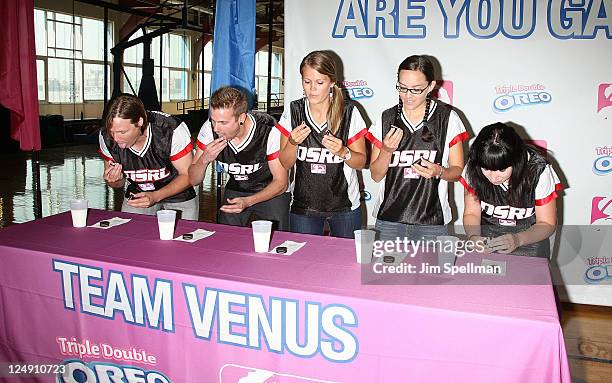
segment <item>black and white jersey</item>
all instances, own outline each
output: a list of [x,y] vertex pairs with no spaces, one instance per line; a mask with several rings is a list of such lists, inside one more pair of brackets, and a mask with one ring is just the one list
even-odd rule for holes
[[[508,203],[508,182],[500,185],[491,185],[494,189],[494,200],[488,201],[480,200],[481,208],[481,225],[517,227],[523,230],[531,226],[536,223],[535,210],[535,206],[542,206],[557,198],[557,191],[562,188],[561,184],[557,175],[551,166],[540,152],[536,149],[529,147],[527,154],[529,157],[527,166],[534,170],[538,177],[538,182],[534,184],[533,190],[528,191],[530,195],[529,199],[530,203],[525,206],[513,206]],[[477,195],[466,176],[467,166],[463,172],[460,181],[465,188],[472,194]]]
[[399,117],[395,106],[384,111],[370,128],[367,136],[377,148],[381,149],[383,139],[394,124],[405,132],[398,147],[393,153],[386,176],[379,182],[380,188],[374,216],[382,220],[407,224],[428,225],[439,225],[448,224],[452,219],[450,206],[448,200],[448,181],[436,178],[429,179],[419,176],[410,166],[420,158],[448,167],[448,161],[450,148],[470,138],[456,112],[448,105],[440,101],[431,100],[427,126],[434,137],[431,142],[424,142],[421,137],[423,125],[422,121],[416,125],[412,125],[402,110]]
[[[121,149],[114,141],[106,129],[101,129],[99,137],[100,153],[105,160],[117,162],[122,165],[123,171],[129,182],[138,186],[140,190],[145,191],[159,190],[167,185],[178,176],[178,172],[172,163],[193,151],[190,132],[185,124],[174,117],[164,113],[151,111],[147,113],[148,125],[145,132],[147,139],[145,144],[140,151],[133,148]],[[162,202],[183,202],[194,198],[196,194],[192,186],[173,196],[167,198]]]
[[[307,98],[303,98],[291,102],[284,112],[277,126],[278,130],[285,136],[289,136],[293,128],[298,126],[304,122],[311,130],[311,134],[297,147],[297,157],[294,169],[292,212],[297,214],[316,215],[323,215],[327,213],[346,212],[357,209],[360,205],[359,185],[356,171],[345,163],[343,159],[333,154],[322,144],[322,140],[328,129],[327,121],[320,125],[315,122],[311,115]],[[359,111],[350,101],[346,101],[342,120],[335,136],[343,141],[344,146],[350,145],[367,133],[365,123]]]
[[[534,168],[538,181],[530,192],[529,203],[524,206],[512,206],[508,201],[508,183],[497,185],[492,185],[494,189],[494,199],[490,201],[480,201],[481,209],[481,235],[487,237],[496,237],[504,234],[524,231],[536,223],[535,207],[545,205],[557,197],[557,191],[561,190],[562,186],[557,175],[545,158],[534,148],[528,148],[528,166]],[[548,238],[539,242],[522,246],[514,250],[513,254],[517,255],[536,256],[548,258],[550,253],[550,247]],[[477,195],[466,176],[467,166],[460,180],[463,186],[472,194]]]
[[[274,118],[264,113],[254,111],[247,114],[252,125],[246,138],[237,147],[229,141],[227,147],[217,156],[217,162],[230,176],[225,188],[235,191],[250,193],[255,193],[261,191],[271,182],[273,178],[267,162],[278,158],[280,153],[280,134],[274,127],[276,123]],[[213,131],[210,120],[207,120],[200,130],[197,140],[198,147],[204,150],[206,146],[219,136]]]

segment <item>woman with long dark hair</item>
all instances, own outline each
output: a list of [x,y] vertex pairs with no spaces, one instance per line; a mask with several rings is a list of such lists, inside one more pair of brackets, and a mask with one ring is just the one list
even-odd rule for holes
[[459,180],[463,167],[463,154],[462,141],[467,139],[468,135],[457,113],[448,105],[430,97],[436,86],[433,64],[426,56],[415,55],[405,59],[398,67],[396,88],[399,96],[398,104],[384,111],[369,130],[368,137],[373,143],[370,168],[372,180],[381,183],[376,212],[376,226],[382,240],[392,240],[399,237],[414,239],[448,234],[447,224],[451,221],[451,211],[448,199],[448,183]]
[[542,154],[536,149],[525,144],[512,127],[499,122],[482,128],[470,149],[464,173],[459,181],[465,186],[463,225],[470,239],[485,242],[489,251],[530,256],[549,257],[549,239],[554,232],[557,221],[556,206],[557,191],[561,189],[561,185],[555,172]]
[[282,134],[280,160],[286,169],[294,169],[293,199],[290,216],[290,227],[293,232],[323,235],[325,221],[328,222],[332,236],[353,238],[353,231],[361,228],[361,216],[359,186],[356,170],[364,167],[366,160],[366,153],[364,136],[367,132],[365,123],[359,111],[350,100],[345,100],[338,86],[338,73],[334,56],[330,51],[314,51],[305,56],[300,66],[304,98],[292,101],[283,114],[277,126]]

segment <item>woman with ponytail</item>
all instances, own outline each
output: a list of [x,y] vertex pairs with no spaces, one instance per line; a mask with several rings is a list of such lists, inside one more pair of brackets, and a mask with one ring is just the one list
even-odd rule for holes
[[451,220],[451,211],[448,199],[448,183],[459,180],[464,164],[462,143],[469,137],[458,115],[449,105],[430,97],[436,85],[433,64],[427,57],[414,55],[407,58],[399,65],[396,86],[399,96],[398,105],[385,110],[370,128],[367,137],[373,143],[370,168],[372,179],[381,185],[375,215],[377,219],[376,226],[383,240],[393,240],[399,236],[417,240],[429,236],[439,236],[449,233],[446,226]]
[[315,51],[308,54],[302,61],[300,68],[304,98],[290,102],[276,127],[282,132],[281,143],[280,161],[286,169],[294,169],[293,196],[290,217],[291,231],[310,234],[323,234],[325,221],[328,222],[332,236],[353,238],[353,231],[361,227],[360,195],[356,169],[362,169],[366,161],[365,136],[367,129],[361,114],[349,100],[345,100],[337,83],[338,77],[334,55],[328,51]]

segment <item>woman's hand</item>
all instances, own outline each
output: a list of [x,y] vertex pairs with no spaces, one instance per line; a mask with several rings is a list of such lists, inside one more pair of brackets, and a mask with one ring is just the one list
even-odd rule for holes
[[339,157],[343,157],[347,154],[343,144],[342,140],[336,137],[330,133],[328,133],[323,136],[322,143],[330,152]]
[[306,126],[305,122],[301,122],[303,123],[296,127],[291,131],[291,132],[288,140],[290,144],[296,146],[302,143],[307,137],[310,134],[311,130],[308,126]]
[[398,148],[400,142],[403,136],[403,130],[394,126],[390,130],[386,135],[383,140],[383,144],[382,149],[387,152],[392,153]]
[[436,177],[441,177],[444,168],[440,165],[421,158],[420,164],[418,163],[413,164],[412,167],[416,173],[423,177],[428,179]]

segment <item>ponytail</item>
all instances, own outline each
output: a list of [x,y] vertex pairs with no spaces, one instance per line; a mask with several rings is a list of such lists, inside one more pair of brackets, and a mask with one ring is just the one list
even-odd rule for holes
[[331,99],[331,104],[328,110],[327,115],[328,126],[334,135],[339,131],[344,112],[344,100],[343,93],[337,85],[332,86]]

